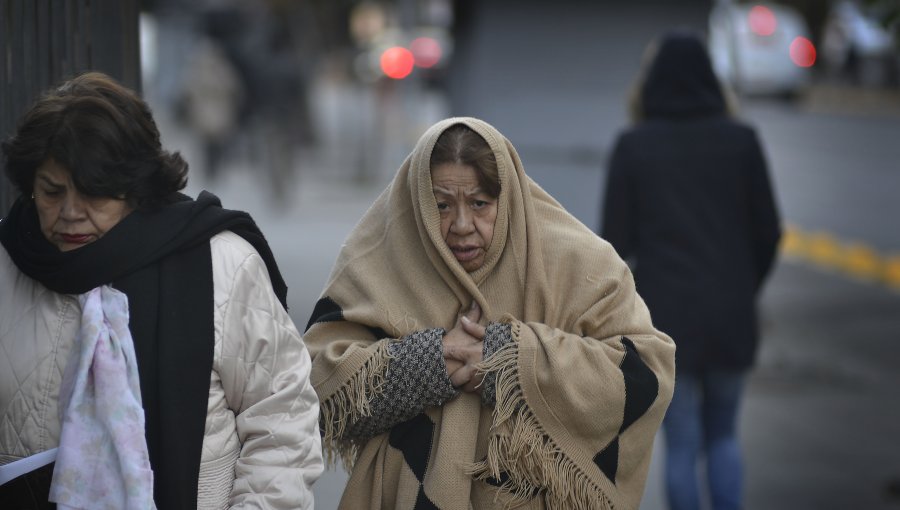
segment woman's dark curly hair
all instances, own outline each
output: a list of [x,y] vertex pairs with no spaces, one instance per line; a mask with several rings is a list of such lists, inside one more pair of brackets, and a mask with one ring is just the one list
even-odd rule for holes
[[143,208],[166,203],[186,185],[188,165],[178,153],[170,153],[162,149],[159,132],[148,106],[137,94],[103,73],[89,72],[78,76],[45,93],[20,120],[15,134],[2,143],[6,174],[22,195],[32,195],[36,169],[50,158],[71,172],[75,187],[86,196],[124,198],[132,207]]
[[480,135],[464,124],[455,124],[447,129],[438,137],[430,158],[430,165],[431,169],[446,163],[457,163],[473,167],[476,171],[480,187],[490,196],[495,198],[499,197],[501,187],[498,167],[495,156],[488,142]]

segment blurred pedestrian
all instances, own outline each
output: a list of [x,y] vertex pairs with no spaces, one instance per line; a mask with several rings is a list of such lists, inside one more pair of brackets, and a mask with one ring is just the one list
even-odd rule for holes
[[327,454],[341,458],[352,473],[340,503],[342,509],[440,508],[446,510],[501,508],[520,503],[526,508],[637,508],[642,495],[655,436],[670,397],[674,354],[671,339],[653,328],[644,302],[636,295],[629,270],[610,245],[598,238],[527,177],[514,147],[494,127],[474,118],[451,118],[432,125],[400,168],[394,180],[349,235],[304,336],[314,355],[312,380],[322,402],[321,424]]
[[250,160],[268,186],[274,205],[289,206],[294,183],[298,150],[312,145],[316,141],[308,96],[318,48],[319,30],[311,3],[288,0],[228,0],[216,3],[216,8],[207,10],[204,16],[212,36],[221,46],[236,70],[243,88],[243,107],[240,122],[249,143]]
[[[747,371],[754,363],[758,333],[755,300],[772,265],[780,234],[779,218],[763,153],[755,131],[733,118],[702,41],[692,33],[667,33],[651,51],[633,101],[634,125],[619,136],[610,161],[601,233],[634,268],[637,288],[649,307],[655,326],[673,337],[677,346],[675,393],[664,422],[666,445],[666,486],[670,510],[699,509],[702,498],[699,487],[709,485],[709,500],[715,510],[742,508],[742,460],[735,429]],[[701,458],[706,460],[705,483],[699,482],[697,472]]]
[[236,143],[239,132],[239,112],[244,106],[244,85],[234,66],[219,44],[211,38],[201,36],[195,44],[188,58],[181,102],[181,111],[185,122],[196,136],[203,148],[205,174],[211,182],[219,175],[229,148]]
[[21,195],[0,225],[0,403],[0,463],[5,464],[57,448],[54,463],[29,471],[0,488],[4,508],[46,508],[48,499],[66,508],[313,508],[311,486],[323,470],[318,429],[318,401],[309,381],[311,357],[285,309],[287,290],[265,238],[247,213],[223,209],[215,196],[204,192],[195,200],[180,193],[187,180],[187,165],[179,155],[162,150],[158,129],[147,105],[135,94],[101,73],[86,73],[48,92],[23,116],[14,135],[2,143],[6,173]]

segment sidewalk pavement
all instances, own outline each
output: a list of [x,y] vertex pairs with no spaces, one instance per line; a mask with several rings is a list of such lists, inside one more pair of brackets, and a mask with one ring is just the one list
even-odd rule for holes
[[798,104],[802,110],[812,113],[821,113],[858,116],[889,117],[895,118],[900,117],[900,88],[869,88],[845,85],[821,83],[813,86],[799,99]]

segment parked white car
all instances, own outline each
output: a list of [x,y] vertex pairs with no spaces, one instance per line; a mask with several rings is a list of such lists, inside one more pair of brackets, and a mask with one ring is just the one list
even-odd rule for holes
[[792,96],[800,92],[809,84],[811,77],[811,68],[816,58],[816,51],[810,39],[808,27],[799,12],[788,6],[767,2],[753,2],[749,3],[719,0],[710,12],[709,27],[709,49],[713,66],[720,79],[742,94]]

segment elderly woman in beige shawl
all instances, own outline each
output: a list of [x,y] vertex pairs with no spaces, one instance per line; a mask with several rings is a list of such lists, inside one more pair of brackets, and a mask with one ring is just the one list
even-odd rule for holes
[[437,123],[425,133],[394,179],[350,234],[310,320],[305,338],[314,356],[312,380],[321,402],[320,424],[331,461],[340,458],[352,472],[340,504],[341,509],[475,509],[517,506],[523,508],[638,508],[643,491],[655,435],[672,394],[675,344],[655,328],[627,267],[610,246],[572,216],[525,174],[521,162],[511,143],[491,125],[473,118],[452,118]]

